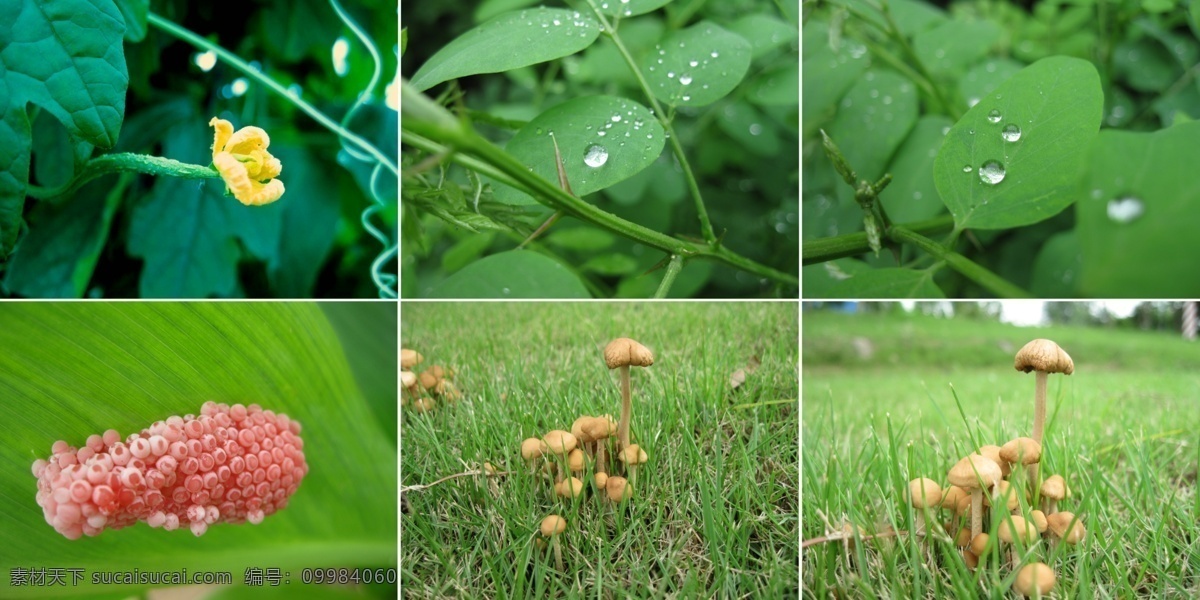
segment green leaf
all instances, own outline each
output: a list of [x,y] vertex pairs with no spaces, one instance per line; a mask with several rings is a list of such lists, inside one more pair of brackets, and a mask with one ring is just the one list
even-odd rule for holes
[[[1050,57],[1023,69],[968,111],[950,131],[935,162],[934,178],[941,197],[953,214],[958,228],[1001,229],[1033,224],[1056,214],[1071,204],[1089,145],[1099,129],[1103,104],[1099,76],[1090,62],[1070,57]],[[1010,127],[1019,128],[1019,139],[1007,142],[1001,132]]]
[[451,274],[463,268],[481,256],[491,245],[495,237],[493,231],[477,234],[469,234],[445,251],[441,261],[441,268],[444,273]]
[[123,18],[111,0],[18,0],[0,4],[0,259],[6,258],[16,242],[29,174],[31,145],[30,122],[25,107],[31,103],[46,109],[64,125],[73,137],[104,147],[112,147],[117,140],[122,122],[128,77],[123,54],[122,37],[125,29]]
[[[553,136],[557,143],[571,187],[576,196],[582,197],[631,177],[652,164],[662,151],[665,141],[664,131],[650,111],[641,105],[626,99],[609,96],[590,96],[567,101],[544,112],[525,125],[507,144],[506,150],[540,176],[552,182],[558,182]],[[495,200],[511,204],[534,204],[534,200],[526,194],[508,186],[496,184]]]
[[398,329],[398,304],[394,302],[320,302],[319,306],[337,333],[349,364],[365,400],[373,412],[382,432],[394,446],[397,442],[397,432],[395,426],[398,416],[398,384],[396,366],[399,362]]
[[538,0],[483,0],[476,9],[473,16],[476,22],[482,22],[504,13],[538,4]]
[[1016,61],[1005,58],[992,58],[984,61],[970,68],[967,72],[959,81],[959,90],[961,97],[967,101],[968,107],[973,106],[1026,66]]
[[870,271],[871,267],[862,261],[849,258],[845,258],[802,267],[803,292],[804,298],[836,298],[832,293],[835,287],[842,281],[852,276]]
[[1073,229],[1053,236],[1043,245],[1034,262],[1030,287],[1030,291],[1034,296],[1042,298],[1073,298],[1079,296],[1079,281],[1083,266],[1082,256],[1080,250],[1078,233]]
[[641,69],[654,96],[661,101],[674,105],[703,106],[712,103],[733,91],[749,69],[751,57],[751,46],[744,38],[707,21],[703,21],[688,28],[669,34],[641,60]]
[[798,61],[786,61],[782,66],[767,71],[759,75],[747,85],[747,98],[756,104],[767,106],[795,106],[799,101],[799,66]]
[[1192,259],[1200,253],[1200,239],[1195,234],[1195,208],[1200,202],[1200,186],[1196,186],[1196,156],[1200,156],[1200,122],[1189,122],[1152,133],[1139,133],[1111,130],[1100,132],[1089,158],[1090,168],[1078,193],[1080,200],[1076,208],[1077,229],[1083,261],[1081,292],[1088,297],[1146,297],[1167,298],[1200,296],[1200,278],[1195,277]]
[[[250,253],[266,260],[274,257],[280,244],[282,211],[288,197],[268,206],[248,207],[225,195],[223,181],[210,179],[198,181],[164,177],[158,178],[149,194],[134,206],[130,219],[128,249],[131,254],[146,259],[138,287],[143,297],[158,298],[184,298],[229,297],[237,294],[237,264],[243,254],[237,240],[242,241]],[[202,163],[210,159],[208,147],[212,139],[197,121],[190,121],[173,128],[163,141],[164,154],[185,162]]]
[[851,39],[843,39],[837,50],[831,50],[827,42],[829,35],[828,24],[813,19],[803,29],[804,42],[802,122],[806,137],[813,134],[825,120],[833,115],[838,102],[860,77],[870,64],[866,47]]
[[330,48],[342,28],[342,24],[326,0],[273,0],[270,6],[259,12],[261,20],[262,40],[265,46],[289,62],[298,61],[306,56],[320,56],[325,59],[322,64],[327,64]]
[[631,257],[624,254],[612,253],[592,257],[580,267],[581,270],[593,272],[605,276],[613,276],[629,274],[637,269],[637,262]]
[[730,24],[729,30],[741,36],[751,44],[751,57],[756,59],[768,53],[775,48],[789,44],[795,41],[798,37],[796,27],[768,14],[754,13],[742,17]]
[[48,112],[39,111],[32,124],[32,148],[34,179],[39,186],[46,188],[55,188],[69,183],[75,171],[75,148],[65,127]]
[[781,144],[775,127],[768,118],[747,101],[735,100],[727,104],[717,115],[717,123],[726,134],[738,141],[745,150],[751,153],[764,156],[774,156],[778,154]]
[[85,294],[101,252],[108,238],[111,223],[132,178],[128,174],[113,185],[115,177],[106,177],[95,180],[81,188],[72,199],[61,204],[39,203],[32,212],[30,233],[24,238],[11,258],[5,275],[4,284],[8,291],[30,298],[80,298]]
[[574,54],[590,46],[600,34],[599,24],[589,16],[566,9],[536,8],[502,14],[461,35],[439,51],[424,64],[410,80],[415,89],[422,91],[448,80],[470,75],[501,72],[532,65]]
[[1200,41],[1200,1],[1195,0],[1191,0],[1189,10],[1189,24],[1195,37]]
[[[900,33],[906,37],[911,37],[920,32],[947,21],[945,13],[939,8],[921,0],[890,0],[888,3],[890,11]],[[887,24],[880,11],[878,3],[867,0],[838,0],[834,3],[854,8],[868,19],[883,28],[888,28]]]
[[[874,182],[882,176],[888,160],[907,136],[917,119],[917,99],[914,87],[908,80],[893,72],[872,70],[867,72],[844,97],[836,117],[828,128],[828,132],[860,178]],[[852,191],[847,186],[839,185],[839,194]]]
[[578,277],[556,261],[531,251],[514,250],[486,257],[469,265],[440,283],[431,291],[431,297],[471,299],[480,298],[535,298],[544,299],[589,298],[590,294]]
[[580,252],[597,252],[606,248],[615,243],[616,239],[614,235],[604,230],[594,227],[584,226],[556,230],[546,237],[546,242],[551,245],[569,250]]
[[[90,574],[99,571],[230,571],[237,582],[248,567],[279,567],[295,581],[303,567],[328,567],[333,556],[339,566],[397,566],[396,448],[383,433],[397,423],[381,423],[367,407],[338,339],[317,305],[310,303],[22,303],[0,305],[0,389],[5,390],[5,425],[0,431],[0,530],[6,534],[0,551],[0,568],[6,574],[16,567],[60,565],[80,568],[89,573],[77,588],[13,588],[9,577],[2,578],[0,597],[15,598],[54,594],[93,597],[101,595],[138,596],[148,585],[90,586]],[[173,414],[196,413],[207,400],[258,404],[299,420],[311,469],[287,507],[257,526],[217,524],[199,539],[186,530],[168,532],[142,524],[76,541],[66,540],[48,525],[35,501],[36,481],[29,470],[33,459],[48,455],[55,439],[81,446],[87,435],[113,428],[126,435]],[[396,362],[383,366],[392,379],[396,379]]]
[[1003,29],[996,23],[986,20],[955,21],[946,22],[932,29],[924,31],[915,36],[913,44],[915,54],[932,73],[945,75],[959,72],[967,66],[974,63],[987,54],[990,49],[1003,35]]
[[116,0],[116,4],[122,15],[126,28],[124,35],[124,39],[131,42],[139,42],[144,39],[147,31],[147,18],[149,7],[149,0]]
[[[619,84],[634,88],[639,86],[636,76],[625,61],[616,45],[610,37],[604,36],[578,56],[568,57],[563,60],[563,72],[571,81],[594,82],[606,85]],[[661,39],[665,26],[659,17],[653,15],[620,23],[620,39],[630,54],[636,57],[643,56]]]
[[938,194],[934,179],[934,161],[952,124],[949,118],[939,115],[926,115],[921,118],[897,153],[888,170],[893,176],[893,180],[880,197],[890,219],[897,224],[927,219],[942,213],[944,206]]
[[601,0],[599,3],[601,12],[607,15],[625,17],[640,15],[656,10],[671,2],[671,0]]
[[864,270],[839,281],[829,289],[829,298],[945,298],[944,292],[933,283],[933,272],[898,268],[881,268]]

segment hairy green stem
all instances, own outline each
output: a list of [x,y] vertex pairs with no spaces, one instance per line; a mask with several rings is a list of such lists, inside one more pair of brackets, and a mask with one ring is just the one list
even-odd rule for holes
[[[865,253],[870,251],[867,235],[864,231],[851,234],[808,241],[804,242],[802,248],[803,265],[815,264]],[[952,216],[946,215],[932,219],[901,225],[909,230],[919,234],[926,235],[935,234],[952,229],[954,224]]]
[[26,194],[40,200],[66,195],[78,189],[91,180],[104,175],[121,172],[131,172],[155,176],[166,176],[190,179],[215,178],[221,176],[213,167],[186,163],[163,157],[130,153],[113,153],[99,156],[88,161],[80,174],[67,183],[55,188],[44,188],[30,184]]
[[661,299],[666,297],[677,276],[681,270],[683,265],[683,260],[681,256],[677,255],[673,255],[670,260],[663,278],[654,296],[655,299]]
[[972,281],[1001,298],[1031,298],[1030,294],[962,255],[947,249],[934,241],[902,226],[894,226],[887,232],[890,238],[899,243],[911,243],[936,257]]
[[445,155],[449,159],[487,175],[500,174],[499,181],[530,194],[542,204],[669,254],[685,257],[701,257],[719,261],[755,275],[790,285],[799,285],[798,277],[772,268],[740,255],[722,246],[699,245],[674,238],[621,218],[567,193],[555,184],[530,171],[527,166],[456,120],[446,111],[411,88],[405,80],[401,88],[403,117],[401,131],[401,140],[430,152]]
[[709,245],[715,247],[720,243],[713,230],[699,186],[670,120],[653,94],[647,81],[620,37],[610,25],[604,15],[596,6],[593,0],[587,0],[588,4],[612,40],[638,82],[651,105],[656,118],[664,128],[673,153],[680,164],[700,221],[702,234]]
[[394,162],[373,145],[331,119],[319,110],[266,75],[259,69],[253,67],[236,55],[183,27],[150,11],[147,16],[147,22],[169,34],[206,51],[211,51],[222,60],[247,76],[275,92],[296,106],[323,126],[371,156],[394,174],[398,175],[398,168]]

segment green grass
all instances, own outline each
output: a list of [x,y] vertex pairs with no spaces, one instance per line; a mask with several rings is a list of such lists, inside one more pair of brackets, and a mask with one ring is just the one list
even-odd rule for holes
[[[1050,376],[1042,474],[1062,473],[1075,495],[1060,506],[1081,516],[1089,534],[1081,545],[1050,552],[1042,541],[1025,550],[1024,562],[1044,561],[1057,571],[1056,597],[1107,598],[1193,598],[1200,595],[1200,500],[1196,486],[1200,449],[1200,346],[1170,334],[1066,327],[1020,328],[997,323],[897,315],[845,315],[813,311],[804,315],[803,538],[813,540],[850,521],[869,532],[910,529],[913,516],[902,496],[908,479],[925,476],[944,485],[949,467],[980,444],[1002,444],[1013,437],[1032,435],[1034,376],[1013,370],[1012,355],[1028,340],[1041,336],[1057,341],[1075,360],[1074,376]],[[966,570],[951,542],[934,543],[935,565],[929,568],[915,539],[903,537],[858,543],[849,551],[838,541],[804,549],[803,583],[807,597],[1017,597],[1009,588],[1016,574],[992,561],[973,573]],[[854,349],[871,347],[869,358]]]
[[[794,597],[798,592],[798,502],[797,319],[795,303],[493,303],[451,304],[409,303],[403,308],[402,343],[423,353],[426,363],[452,366],[466,399],[424,415],[402,410],[401,486],[423,484],[490,463],[515,473],[501,479],[495,496],[482,478],[464,477],[404,495],[401,524],[401,582],[407,596],[417,598],[470,597]],[[655,365],[632,371],[634,402],[631,438],[649,453],[650,461],[638,474],[638,490],[621,510],[603,504],[590,492],[574,501],[549,498],[549,484],[526,474],[518,449],[522,439],[569,426],[580,414],[620,414],[617,378],[603,364],[602,349],[610,338],[632,336],[655,352]],[[551,555],[534,547],[534,535],[542,519],[555,512],[568,520],[563,540],[565,572],[556,571]],[[729,389],[729,376],[757,353],[763,363],[740,390]]]

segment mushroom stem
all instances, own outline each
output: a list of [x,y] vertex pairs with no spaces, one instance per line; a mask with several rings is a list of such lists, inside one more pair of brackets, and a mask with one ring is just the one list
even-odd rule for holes
[[560,571],[564,570],[559,540],[557,534],[551,538],[557,569]]
[[1046,510],[1043,511],[1047,515],[1054,514],[1058,512],[1057,507],[1057,500],[1052,498],[1044,498],[1044,503],[1046,506]]
[[983,498],[981,489],[973,487],[972,492],[971,521],[971,528],[972,540],[982,532],[982,524]]
[[[1045,418],[1046,384],[1047,386],[1048,372],[1046,371],[1036,370],[1035,397],[1035,411],[1032,438],[1040,445],[1042,442]],[[1027,467],[1027,481],[1032,482],[1038,482],[1039,464],[1034,462]]]
[[595,441],[596,449],[595,456],[596,454],[595,469],[594,467],[595,472],[605,472],[605,452],[607,441],[603,439],[599,439]]
[[637,465],[630,465],[628,468],[630,472],[630,478],[629,483],[633,486],[636,492],[637,472],[638,468]]
[[619,367],[620,372],[622,399],[622,409],[618,432],[619,438],[622,448],[629,446],[629,432],[631,416],[631,408],[630,369],[628,365]]

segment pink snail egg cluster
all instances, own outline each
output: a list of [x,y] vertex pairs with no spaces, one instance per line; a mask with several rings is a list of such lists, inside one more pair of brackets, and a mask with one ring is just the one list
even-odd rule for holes
[[115,429],[87,437],[84,447],[76,448],[61,440],[53,443],[51,459],[34,461],[31,472],[38,478],[37,504],[42,507],[46,521],[68,539],[98,535],[106,529],[118,529],[142,522],[168,530],[187,527],[198,537],[216,522],[260,524],[266,516],[284,508],[308,471],[298,422],[254,404],[248,406],[219,404],[210,401],[201,406],[201,415],[172,416],[126,438],[124,443]]

